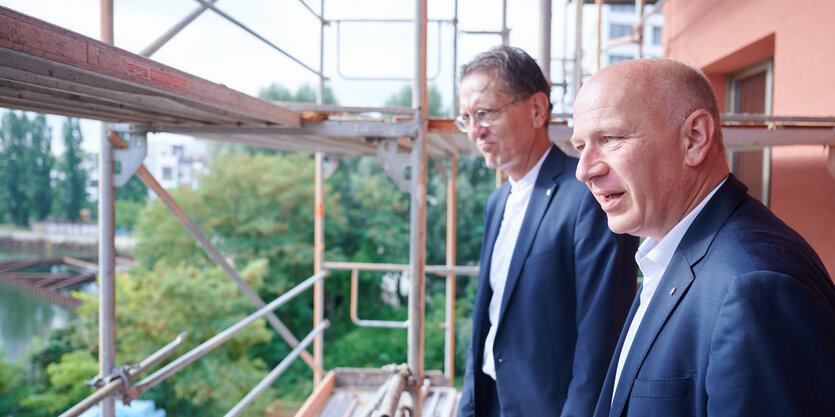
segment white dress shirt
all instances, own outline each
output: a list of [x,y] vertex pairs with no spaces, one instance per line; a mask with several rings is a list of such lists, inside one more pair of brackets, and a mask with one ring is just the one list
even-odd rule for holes
[[482,371],[496,380],[495,366],[493,354],[493,346],[495,339],[502,300],[510,264],[516,243],[532,192],[541,167],[550,151],[550,147],[535,165],[518,182],[509,179],[511,190],[506,203],[498,235],[493,250],[490,267],[490,285],[493,292],[488,309],[488,315],[491,325],[485,340]]
[[709,193],[699,204],[659,241],[647,237],[634,256],[643,275],[643,281],[639,307],[630,325],[618,360],[612,396],[612,402],[616,393],[621,372],[635,336],[646,311],[664,273],[682,238],[692,223],[710,199],[726,180],[724,180]]

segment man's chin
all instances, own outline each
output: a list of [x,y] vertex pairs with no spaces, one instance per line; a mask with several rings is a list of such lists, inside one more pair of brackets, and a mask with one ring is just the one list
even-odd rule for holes
[[608,225],[609,229],[614,233],[619,234],[629,234],[635,236],[639,236],[635,232],[635,227],[630,227],[630,225],[624,223],[624,219],[620,218],[620,216],[611,215],[607,213]]

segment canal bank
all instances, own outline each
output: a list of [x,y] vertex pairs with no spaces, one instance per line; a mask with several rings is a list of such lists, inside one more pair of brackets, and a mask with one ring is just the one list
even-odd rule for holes
[[[13,285],[0,281],[0,349],[5,352],[5,360],[9,361],[26,360],[26,354],[32,347],[44,342],[52,330],[65,327],[70,320],[75,314],[74,310],[53,302],[48,298],[33,294]],[[92,254],[89,250],[85,251],[28,246],[0,246],[0,262],[19,260],[43,259],[56,256],[64,256],[83,257]],[[65,273],[65,271],[58,269],[55,273]]]
[[[42,294],[38,294],[7,282],[0,280],[0,350],[4,350],[6,361],[26,360],[26,353],[37,343],[37,339],[44,340],[52,330],[63,328],[74,315],[74,311]],[[6,225],[0,226],[0,263],[15,261],[26,261],[68,257],[78,259],[96,259],[98,252],[98,231],[96,224],[47,223],[36,223],[29,229],[21,229]],[[136,239],[127,235],[117,235],[116,240],[116,249],[118,253],[130,253],[135,245]],[[47,269],[30,271],[46,274],[50,273],[58,275],[79,274],[83,272],[75,268],[67,269],[66,265],[50,265]],[[76,286],[60,289],[68,294],[69,290],[83,288]],[[94,283],[88,283],[83,289],[90,290]]]
[[[21,246],[26,247],[38,247],[68,249],[72,250],[85,249],[91,249],[96,250],[98,243],[98,224],[85,224],[42,222],[33,224],[30,229],[23,229],[7,226],[0,226],[0,246],[9,247]],[[115,245],[117,252],[130,252],[136,244],[136,238],[126,234],[117,234],[115,238]]]

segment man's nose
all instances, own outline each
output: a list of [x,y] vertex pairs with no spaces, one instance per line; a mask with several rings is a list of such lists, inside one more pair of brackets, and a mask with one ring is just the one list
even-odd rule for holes
[[468,130],[469,138],[474,142],[485,134],[487,130],[487,128],[483,126],[474,119],[470,119],[468,123],[469,123]]
[[604,162],[600,158],[598,153],[592,149],[586,148],[581,152],[575,174],[576,178],[580,181],[585,183],[595,177],[603,175],[607,172],[607,168]]

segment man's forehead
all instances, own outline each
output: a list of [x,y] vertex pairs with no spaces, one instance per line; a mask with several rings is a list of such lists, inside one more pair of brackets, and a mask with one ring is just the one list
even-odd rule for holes
[[462,79],[459,94],[461,111],[475,111],[477,107],[488,106],[492,106],[513,97],[513,96],[506,91],[505,82],[502,78],[482,71],[479,75],[472,74]]

